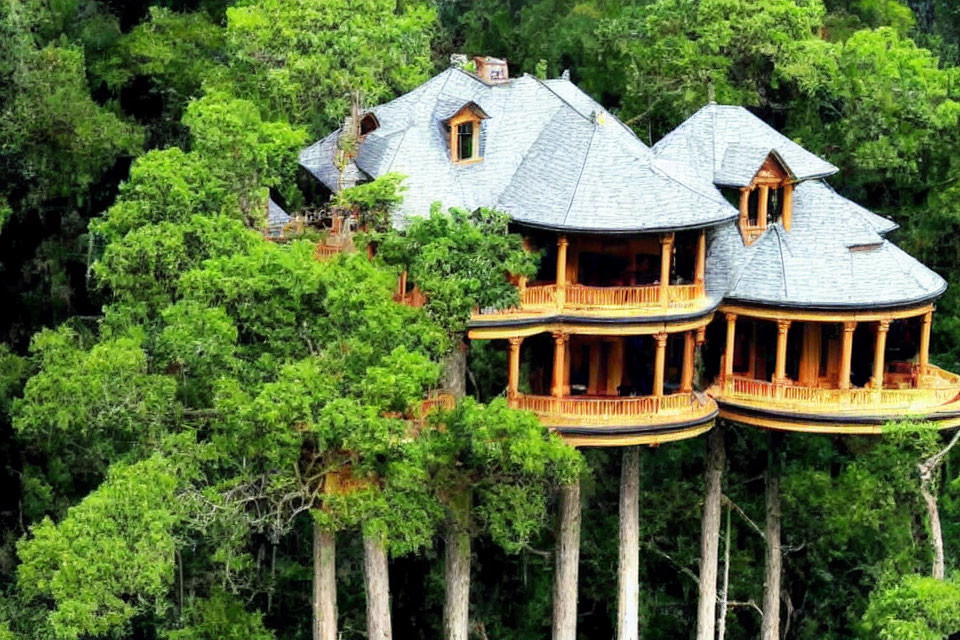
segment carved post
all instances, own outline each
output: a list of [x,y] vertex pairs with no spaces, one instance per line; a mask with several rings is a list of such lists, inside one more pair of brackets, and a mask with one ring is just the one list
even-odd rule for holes
[[705,333],[706,329],[704,325],[696,329],[696,344],[698,347],[702,346],[705,342]]
[[850,382],[852,351],[853,335],[857,325],[855,321],[843,322],[843,334],[841,352],[841,359],[838,380],[838,388],[845,390],[850,388]]
[[758,207],[758,214],[757,221],[759,229],[765,229],[767,225],[768,202],[769,196],[769,186],[761,186],[759,194]]
[[891,321],[887,320],[882,320],[877,323],[875,337],[875,346],[873,375],[874,387],[879,390],[883,388],[885,369],[885,352],[888,332]]
[[706,230],[702,229],[699,234],[697,248],[697,255],[695,267],[694,282],[698,285],[703,285],[705,280],[706,239]]
[[669,304],[669,284],[671,263],[672,251],[674,240],[674,233],[668,233],[662,235],[660,239],[661,243],[661,259],[660,282],[659,298],[662,306],[666,308]]
[[666,348],[668,335],[664,332],[660,332],[654,336],[657,342],[655,362],[655,366],[653,388],[653,395],[658,397],[663,395],[664,389],[664,380],[665,366]]
[[564,381],[566,366],[565,360],[566,348],[569,337],[566,333],[556,331],[552,333],[555,343],[553,369],[552,385],[551,392],[554,397],[559,398],[563,396],[564,385]]
[[518,393],[519,374],[520,362],[520,349],[523,339],[519,337],[508,338],[509,346],[509,362],[508,385],[508,397],[515,397]]
[[[919,364],[919,374],[922,376],[926,374],[929,364],[929,356],[930,338],[932,323],[932,310],[923,315],[920,343]],[[918,386],[920,384],[918,379]]]
[[775,372],[773,380],[774,383],[782,384],[785,380],[786,376],[786,356],[788,332],[791,325],[791,320],[778,320],[778,334]]
[[792,206],[794,185],[791,183],[785,183],[783,187],[782,218],[782,223],[784,230],[789,231],[792,226]]
[[557,296],[557,306],[562,309],[565,304],[567,262],[567,251],[569,243],[565,235],[558,236],[558,246],[556,276]]
[[726,313],[727,326],[726,345],[724,365],[724,370],[723,375],[725,388],[729,383],[733,374],[733,367],[736,321],[737,317],[736,314]]
[[695,348],[695,337],[693,331],[687,331],[684,335],[684,345],[683,364],[681,380],[681,392],[691,392],[693,387],[694,362]]

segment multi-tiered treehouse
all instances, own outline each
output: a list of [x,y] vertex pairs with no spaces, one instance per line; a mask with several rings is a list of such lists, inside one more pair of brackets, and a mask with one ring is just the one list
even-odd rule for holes
[[[470,339],[502,341],[509,355],[503,388],[512,406],[536,412],[543,424],[578,446],[651,445],[695,436],[711,429],[717,416],[769,429],[843,433],[877,433],[887,421],[910,416],[948,427],[960,424],[960,377],[929,364],[933,304],[946,282],[884,238],[896,225],[837,194],[823,181],[838,169],[783,136],[741,107],[707,105],[650,150],[625,126],[564,77],[543,81],[531,76],[509,79],[505,61],[476,57],[473,70],[452,67],[400,98],[352,117],[349,125],[302,152],[301,164],[332,191],[392,172],[405,175],[407,191],[394,223],[429,212],[432,203],[471,210],[484,207],[506,212],[531,251],[541,253],[540,271],[533,280],[516,279],[520,304],[508,309],[478,309],[469,323]],[[636,592],[636,457],[625,459],[621,501],[621,563],[618,638],[636,638]],[[708,463],[698,634],[711,637],[716,592],[704,587],[715,573],[722,455]],[[560,548],[578,547],[579,490],[564,496]],[[576,591],[576,556],[558,553],[556,596]],[[575,637],[575,614],[556,603],[555,639]],[[779,590],[772,587],[769,608],[778,609]],[[343,146],[344,130],[358,138]],[[346,163],[342,147],[354,149]]]

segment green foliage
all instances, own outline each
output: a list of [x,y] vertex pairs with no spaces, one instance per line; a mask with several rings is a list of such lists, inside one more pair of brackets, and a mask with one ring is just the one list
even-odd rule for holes
[[227,54],[230,67],[228,78],[236,94],[249,97],[273,117],[281,117],[294,124],[308,126],[314,135],[334,128],[349,110],[351,94],[358,92],[367,104],[377,104],[424,82],[433,70],[429,49],[436,15],[428,3],[390,0],[263,0],[258,2],[242,2],[227,11]]
[[261,613],[247,611],[240,599],[218,590],[209,598],[195,598],[190,601],[184,612],[185,625],[181,628],[167,632],[162,636],[167,640],[273,640],[274,634],[263,625]]
[[21,563],[18,572],[18,585],[26,597],[48,599],[53,605],[49,620],[58,638],[103,637],[125,631],[137,616],[162,617],[169,606],[167,596],[174,577],[175,530],[178,520],[176,494],[181,470],[162,457],[155,456],[133,465],[113,467],[105,483],[74,507],[58,525],[47,519],[32,528],[32,536],[17,545]]
[[372,181],[344,189],[335,195],[333,201],[334,205],[356,213],[359,219],[360,224],[374,231],[383,232],[388,229],[391,221],[390,214],[393,208],[402,202],[405,189],[401,184],[406,177],[397,173],[387,173]]
[[943,581],[921,575],[905,575],[894,583],[879,589],[871,595],[870,601],[863,618],[863,625],[867,637],[879,640],[940,640],[960,632],[960,584],[957,580]]

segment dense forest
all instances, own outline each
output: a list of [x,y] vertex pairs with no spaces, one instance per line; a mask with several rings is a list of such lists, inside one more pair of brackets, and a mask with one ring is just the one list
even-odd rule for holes
[[[498,213],[428,212],[402,234],[381,224],[402,190],[395,178],[345,191],[327,203],[297,166],[298,151],[338,127],[354,103],[376,105],[411,89],[446,67],[453,52],[507,57],[512,73],[554,77],[564,72],[651,145],[708,101],[741,105],[841,169],[830,184],[843,194],[900,223],[895,242],[953,283],[939,302],[933,338],[933,361],[956,370],[960,361],[960,6],[955,0],[262,0],[1,0],[0,5],[0,288],[0,640],[105,638],[236,639],[315,638],[335,591],[337,633],[344,640],[368,637],[369,611],[388,606],[395,638],[447,638],[459,580],[469,584],[469,637],[525,640],[550,636],[558,494],[572,479],[581,478],[583,509],[578,625],[581,638],[613,638],[617,604],[619,450],[571,448],[503,401],[504,351],[472,345],[466,353],[466,395],[453,409],[422,418],[414,408],[460,356],[466,319],[476,306],[509,304],[514,293],[502,273],[531,273],[536,266]],[[764,477],[776,466],[782,498],[781,637],[809,640],[860,638],[919,640],[960,637],[960,446],[947,453],[925,479],[919,469],[946,446],[951,435],[904,423],[877,437],[788,434],[776,440],[758,429],[721,424],[725,446],[721,535],[724,633],[730,638],[759,637],[766,551]],[[640,451],[640,629],[643,638],[694,638],[707,446],[701,438]],[[354,206],[368,216],[377,259],[360,252],[317,262],[310,232],[288,243],[268,242],[262,234],[268,195],[287,209]],[[392,300],[400,263],[429,298],[425,307],[403,306]],[[938,505],[945,544],[945,579],[931,577],[935,563],[926,497]],[[389,573],[391,601],[374,603],[371,578]]]

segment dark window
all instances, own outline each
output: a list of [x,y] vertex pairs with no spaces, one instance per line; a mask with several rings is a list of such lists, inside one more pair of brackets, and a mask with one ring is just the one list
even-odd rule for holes
[[474,123],[468,122],[457,125],[457,159],[462,161],[470,159],[474,157]]
[[749,192],[748,203],[748,224],[751,226],[757,226],[759,222],[758,212],[759,208],[760,189],[754,188]]
[[363,116],[360,122],[360,135],[364,136],[376,129],[380,125],[377,119],[371,112]]
[[782,214],[783,200],[783,188],[770,188],[768,192],[768,224],[779,220]]

